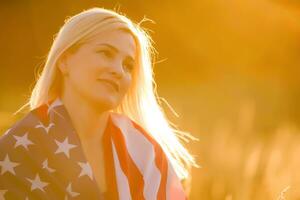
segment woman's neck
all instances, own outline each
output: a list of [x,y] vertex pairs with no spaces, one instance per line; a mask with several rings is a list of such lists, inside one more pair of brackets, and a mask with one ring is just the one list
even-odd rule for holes
[[99,109],[96,109],[85,100],[77,96],[75,97],[66,92],[60,97],[65,107],[68,112],[71,119],[72,123],[80,138],[81,142],[86,144],[93,145],[93,144],[98,145],[101,140],[105,129],[109,114],[109,111],[104,111],[100,112]]

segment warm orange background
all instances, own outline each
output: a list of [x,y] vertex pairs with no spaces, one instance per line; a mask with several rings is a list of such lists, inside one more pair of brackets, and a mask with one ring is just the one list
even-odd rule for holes
[[21,116],[12,116],[12,113],[24,104],[34,83],[34,78],[39,66],[42,66],[45,57],[52,43],[54,35],[63,24],[64,19],[85,9],[96,6],[119,10],[138,23],[144,16],[157,23],[145,22],[144,27],[152,30],[151,34],[158,52],[157,59],[154,69],[159,94],[166,99],[180,116],[179,119],[173,116],[167,106],[163,104],[170,119],[182,129],[190,132],[200,140],[185,144],[196,157],[202,168],[193,170],[192,186],[190,199],[263,200],[272,199],[300,199],[300,129],[300,9],[300,2],[295,0],[207,0],[167,1],[149,0],[113,1],[71,0],[47,1],[29,0],[25,1],[3,0],[0,4],[1,27],[0,36],[0,72],[1,76],[0,85],[0,127],[1,133]]

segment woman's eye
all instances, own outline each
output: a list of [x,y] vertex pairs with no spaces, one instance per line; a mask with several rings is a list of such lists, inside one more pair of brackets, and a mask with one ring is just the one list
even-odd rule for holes
[[113,56],[111,52],[107,50],[101,50],[97,52],[102,53],[107,57],[110,58]]

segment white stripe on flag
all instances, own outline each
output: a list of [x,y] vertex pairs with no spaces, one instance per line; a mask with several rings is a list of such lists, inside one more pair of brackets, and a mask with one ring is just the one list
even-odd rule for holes
[[168,159],[168,173],[166,191],[166,200],[185,200],[185,194],[179,179],[170,161]]

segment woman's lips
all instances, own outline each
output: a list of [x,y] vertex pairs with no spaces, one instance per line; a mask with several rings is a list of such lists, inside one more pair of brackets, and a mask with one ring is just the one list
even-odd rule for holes
[[110,87],[112,87],[114,90],[119,91],[119,86],[114,82],[110,80],[104,79],[97,79],[100,81],[103,83],[104,83]]

